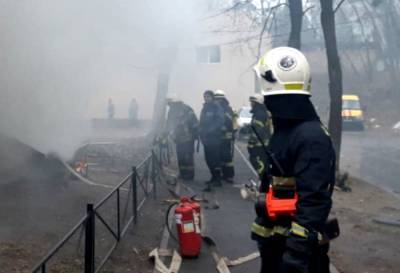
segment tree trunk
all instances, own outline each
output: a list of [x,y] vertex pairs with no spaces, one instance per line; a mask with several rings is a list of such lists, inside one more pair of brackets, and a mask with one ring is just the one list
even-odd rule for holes
[[165,73],[165,72],[160,71],[158,72],[157,81],[157,92],[154,105],[153,116],[153,130],[156,135],[160,133],[160,129],[162,129],[165,121],[166,103],[165,104],[166,95],[168,94],[168,90],[170,74],[169,72]]
[[159,134],[163,127],[165,120],[166,105],[165,100],[168,93],[169,82],[170,78],[170,73],[172,69],[172,66],[175,60],[178,48],[175,45],[170,47],[165,47],[160,50],[159,57],[160,61],[158,65],[157,88],[157,93],[155,99],[153,113],[153,122],[152,131],[154,135]]
[[[367,62],[365,65],[364,58],[362,55],[362,50],[361,53],[361,59],[364,65],[364,68],[367,73],[367,81],[371,83],[373,80],[374,73],[373,72],[374,67],[372,64],[370,51],[370,47],[369,42],[366,46],[366,54]],[[350,5],[352,9],[356,15],[357,19],[357,23],[359,24],[361,32],[363,38],[367,38],[363,22],[356,5],[353,4],[355,3],[350,2]]]
[[336,153],[337,163],[336,167],[339,171],[342,129],[342,118],[341,114],[342,110],[342,74],[341,65],[338,53],[336,37],[335,23],[335,19],[332,0],[320,0],[321,6],[321,22],[323,30],[328,64],[329,82],[330,104],[329,130],[331,135]]
[[384,27],[383,32],[379,26],[377,16],[376,18],[375,14],[379,14],[376,9],[371,9],[369,5],[363,1],[361,2],[363,6],[366,11],[366,16],[368,16],[373,26],[374,32],[374,37],[376,48],[376,53],[379,58],[384,62],[385,66],[385,70],[389,70],[391,82],[395,83],[397,76],[395,70],[391,65],[390,58],[387,58],[387,50],[384,45],[388,39],[387,35],[389,34],[384,30],[388,27],[390,28],[391,26],[385,26],[384,22],[385,20],[385,16],[380,19]]
[[301,35],[302,23],[303,13],[302,4],[302,0],[289,0],[289,7],[290,15],[291,29],[288,44],[289,47],[292,47],[300,50],[301,46]]

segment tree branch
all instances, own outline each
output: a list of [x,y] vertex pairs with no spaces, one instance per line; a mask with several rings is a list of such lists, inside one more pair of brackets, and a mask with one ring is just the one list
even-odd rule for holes
[[282,3],[278,4],[270,8],[270,10],[273,10],[282,6],[287,6],[288,8],[288,4],[286,3]]
[[199,21],[206,20],[220,16],[231,11],[236,9],[237,8],[242,5],[246,5],[252,2],[250,1],[252,0],[247,0],[243,2],[241,2],[239,1],[232,6],[222,10],[219,12],[215,14],[202,18],[198,19],[201,20]]
[[269,20],[269,15],[265,20],[264,24],[259,36],[258,46],[257,55],[257,59],[259,59],[261,54],[261,50],[263,37],[265,31]]
[[277,5],[272,7],[269,9],[269,13],[267,17],[265,19],[262,30],[261,31],[259,36],[258,47],[257,55],[257,59],[259,59],[261,55],[261,51],[263,36],[265,32],[267,25],[272,14],[274,10],[282,6],[288,6],[287,3],[280,3],[282,4],[277,4]]
[[303,11],[303,15],[307,13],[307,12],[315,7],[314,5],[309,7]]
[[337,11],[340,7],[346,0],[341,0],[333,11],[335,14]]

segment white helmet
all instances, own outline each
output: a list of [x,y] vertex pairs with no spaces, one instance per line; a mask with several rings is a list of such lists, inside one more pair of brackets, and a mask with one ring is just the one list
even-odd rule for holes
[[258,104],[263,104],[264,102],[264,96],[261,94],[255,94],[253,96],[252,94],[249,98],[249,101],[251,102],[260,103]]
[[166,97],[167,104],[168,103],[179,102],[180,100],[177,94],[175,93],[169,93]]
[[254,68],[259,79],[263,95],[268,96],[273,95],[292,94],[311,95],[310,91],[311,87],[311,81],[309,64],[305,56],[298,49],[287,47],[278,47],[269,51],[262,57]]
[[222,90],[216,90],[214,93],[214,97],[218,99],[219,98],[225,98],[225,92]]

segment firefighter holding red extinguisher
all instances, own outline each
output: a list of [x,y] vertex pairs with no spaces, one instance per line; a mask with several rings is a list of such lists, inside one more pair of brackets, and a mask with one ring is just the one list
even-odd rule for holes
[[[259,79],[265,100],[265,104],[272,117],[274,131],[267,149],[268,156],[264,166],[271,166],[264,174],[259,192],[270,194],[256,209],[257,217],[252,226],[252,238],[257,241],[262,261],[261,273],[329,273],[328,243],[323,243],[323,236],[326,232],[327,226],[327,220],[332,204],[332,195],[335,178],[335,152],[329,134],[320,120],[310,100],[311,93],[310,88],[311,81],[309,65],[304,55],[296,49],[287,47],[279,47],[271,50],[260,59],[255,69]],[[281,202],[285,197],[289,200],[281,207],[274,207],[272,203],[276,201]],[[296,201],[290,205],[290,200]],[[286,213],[280,214],[281,210]]]

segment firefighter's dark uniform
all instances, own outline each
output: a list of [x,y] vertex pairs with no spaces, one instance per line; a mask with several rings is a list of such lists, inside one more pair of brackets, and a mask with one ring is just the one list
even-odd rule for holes
[[[252,165],[257,172],[261,179],[265,169],[264,163],[267,161],[265,150],[262,148],[264,143],[265,148],[268,144],[268,141],[270,137],[269,124],[269,120],[267,110],[264,104],[257,103],[253,103],[254,105],[251,111],[252,115],[252,119],[250,124],[251,128],[247,147],[250,161]],[[257,131],[257,136],[256,134],[253,130]],[[263,143],[259,141],[261,139]]]
[[[274,117],[274,110],[279,117],[279,106],[273,105],[267,109],[272,113],[274,129],[268,148],[282,167],[284,175],[270,157],[265,163],[272,168],[264,173],[260,192],[267,192],[271,183],[278,184],[284,176],[294,183],[299,197],[296,207],[297,211],[294,217],[279,218],[275,221],[271,221],[266,215],[258,215],[252,226],[252,238],[258,242],[262,263],[261,273],[329,273],[328,244],[319,245],[332,204],[331,198],[335,177],[335,153],[327,130],[323,127],[310,102],[304,96],[293,99],[293,104],[298,100],[306,106],[294,106],[293,114],[283,118]],[[304,115],[299,118],[296,112],[300,113],[302,111]],[[298,119],[292,119],[290,116],[298,117]],[[276,100],[271,97],[270,101]]]
[[167,121],[167,128],[171,133],[176,145],[176,150],[177,154],[180,177],[186,180],[190,180],[194,178],[194,143],[197,138],[198,140],[198,120],[192,108],[182,102],[175,102],[170,105]]
[[220,105],[224,113],[224,124],[222,129],[221,150],[221,155],[222,173],[223,179],[227,180],[227,181],[231,182],[235,175],[233,158],[234,154],[234,125],[233,123],[234,113],[228,102],[226,98],[220,98],[217,100]]
[[221,156],[220,151],[222,135],[222,129],[224,122],[224,116],[223,111],[219,104],[215,100],[209,103],[204,103],[200,118],[200,138],[202,142],[204,147],[205,159],[211,174],[211,178],[210,182],[220,182],[221,178]]

